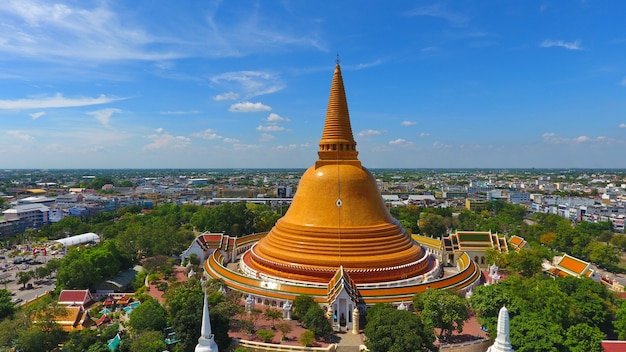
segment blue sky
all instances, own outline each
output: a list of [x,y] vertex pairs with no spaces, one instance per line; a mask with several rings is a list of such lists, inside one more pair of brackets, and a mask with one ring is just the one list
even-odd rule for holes
[[441,167],[583,167],[626,168],[626,1],[194,1],[140,0],[126,1],[4,0],[0,2],[0,168],[299,168],[313,165],[322,130],[335,60],[339,52],[353,129],[361,160],[366,167],[436,168]]

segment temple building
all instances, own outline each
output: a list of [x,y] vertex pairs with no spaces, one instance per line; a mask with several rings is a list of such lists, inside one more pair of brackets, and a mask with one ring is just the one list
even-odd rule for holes
[[487,268],[488,264],[486,261],[486,249],[492,249],[504,253],[508,253],[509,251],[507,240],[504,237],[490,231],[456,231],[442,238],[443,253],[443,260],[444,264],[452,263],[458,260],[458,257],[465,253],[471,257],[481,268]]
[[237,238],[237,243],[221,245],[208,256],[204,266],[207,276],[223,280],[226,285],[247,295],[247,301],[282,308],[299,295],[309,295],[322,305],[337,327],[349,330],[356,326],[354,321],[366,306],[381,302],[399,305],[409,302],[415,293],[429,289],[469,289],[482,277],[478,265],[466,254],[460,253],[454,257],[452,273],[444,274],[441,258],[433,253],[432,249],[419,243],[419,237],[409,235],[395,218],[391,216],[379,192],[374,176],[361,164],[353,135],[340,65],[337,64],[333,75],[327,112],[318,151],[318,159],[303,175],[288,211],[268,233]]

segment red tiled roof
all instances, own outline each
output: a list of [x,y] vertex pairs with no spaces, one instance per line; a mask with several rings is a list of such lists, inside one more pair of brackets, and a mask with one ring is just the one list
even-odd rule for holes
[[602,347],[604,351],[605,352],[621,352],[626,351],[626,341],[612,341],[606,340],[601,342]]
[[89,290],[62,290],[59,296],[59,300],[58,300],[60,304],[76,304],[87,305],[93,302],[92,297]]
[[111,320],[109,316],[105,314],[101,316],[101,318],[96,321],[96,325],[99,326],[104,323],[110,322]]
[[107,296],[104,301],[103,304],[105,306],[113,305],[115,302],[114,298],[110,296]]

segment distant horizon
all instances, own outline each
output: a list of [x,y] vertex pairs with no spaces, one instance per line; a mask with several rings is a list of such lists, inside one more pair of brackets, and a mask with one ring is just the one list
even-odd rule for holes
[[335,61],[341,64],[352,128],[362,164],[371,168],[550,168],[626,169],[626,38],[626,2],[504,2],[493,0],[465,2],[366,1],[355,7],[353,1],[339,0],[331,2],[256,0],[185,2],[166,1],[157,7],[150,1],[0,0],[0,121],[0,163],[16,169],[128,168],[132,169],[191,168],[306,168],[314,164],[325,117]]
[[[305,170],[309,168],[292,167],[276,168],[239,167],[219,168],[170,168],[166,167],[160,168],[116,168],[111,168],[1,168],[0,172],[19,171],[92,171],[121,171],[125,170],[138,171],[143,170],[154,171],[165,170],[170,171],[181,170],[214,171],[233,170],[231,171],[242,170]],[[369,170],[463,170],[467,171],[478,170],[509,170],[530,171],[534,170],[539,171],[596,171],[613,171],[626,172],[626,168],[549,168],[521,167],[518,168],[502,167],[486,167],[482,168],[478,167],[473,168],[471,167],[437,167],[433,168],[425,167],[416,168],[394,167],[385,167],[381,168],[373,167],[365,167]]]

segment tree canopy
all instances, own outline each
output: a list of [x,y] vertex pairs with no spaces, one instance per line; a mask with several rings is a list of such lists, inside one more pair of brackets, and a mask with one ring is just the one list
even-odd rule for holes
[[369,308],[366,315],[367,323],[364,332],[366,336],[365,344],[371,352],[379,352],[436,351],[438,350],[434,345],[434,337],[432,329],[427,328],[419,316],[404,310],[398,310],[389,305],[382,304],[378,304],[373,307]]
[[[613,333],[612,322],[614,318],[612,314],[617,308],[613,297],[603,285],[587,278],[580,279],[572,277],[553,279],[539,275],[527,279],[517,276],[512,276],[496,284],[476,287],[470,299],[470,306],[475,312],[479,322],[491,332],[495,332],[498,312],[502,306],[506,306],[511,317],[510,326],[512,344],[516,351],[560,351],[585,349],[591,351],[596,351],[602,338]],[[573,340],[580,336],[587,336],[591,344],[575,344]]]

